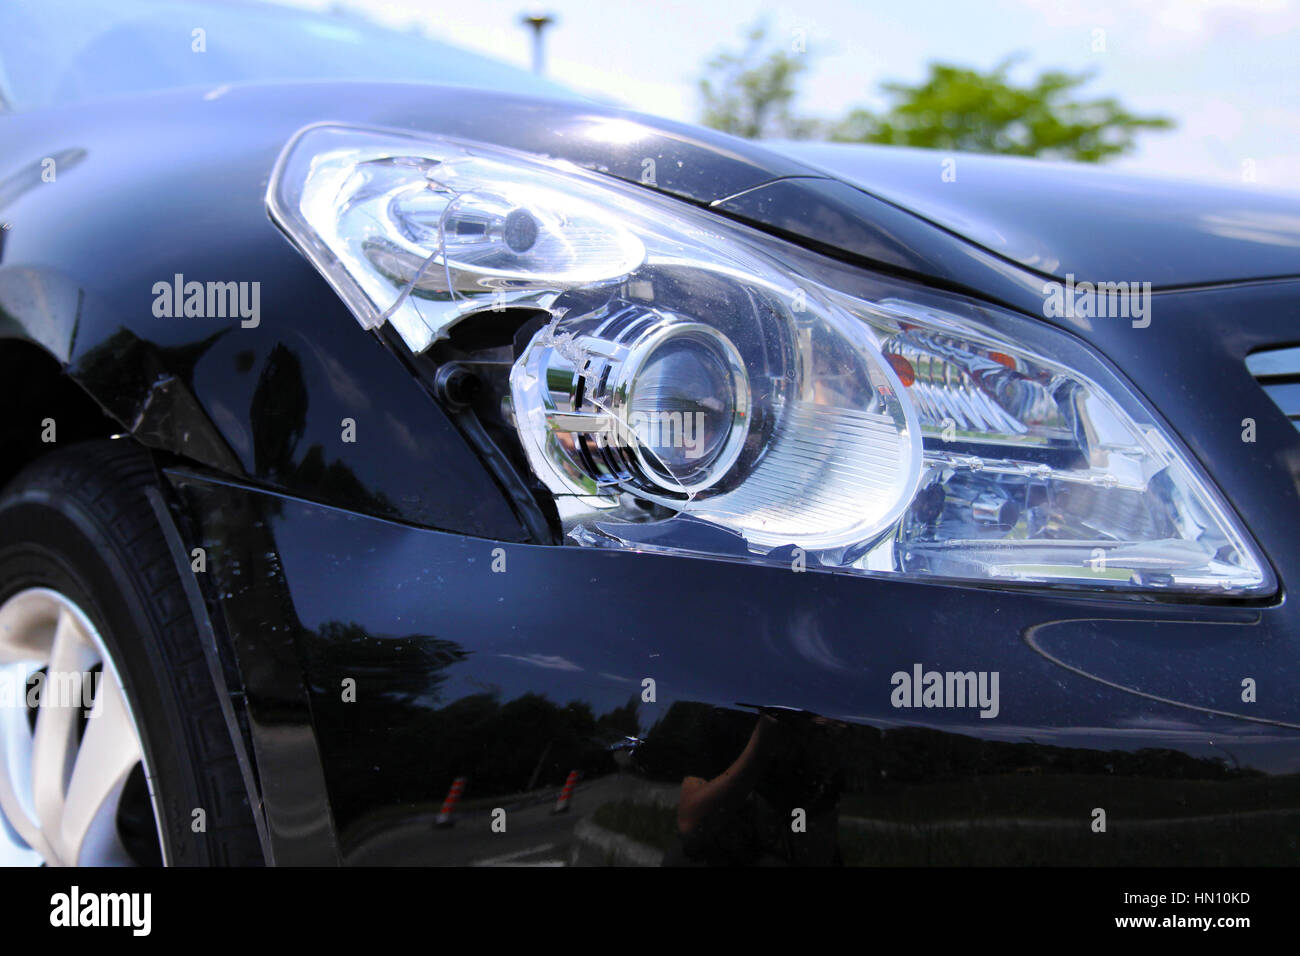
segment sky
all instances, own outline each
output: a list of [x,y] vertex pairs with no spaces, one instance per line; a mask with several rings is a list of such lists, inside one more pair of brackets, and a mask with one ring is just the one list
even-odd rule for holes
[[518,22],[523,13],[544,9],[558,20],[547,34],[547,73],[570,88],[611,98],[639,111],[696,122],[701,108],[695,84],[707,59],[721,48],[739,46],[742,27],[765,17],[774,43],[802,44],[809,61],[795,108],[802,114],[834,119],[855,106],[882,107],[877,91],[883,81],[918,82],[934,60],[987,69],[1015,52],[1026,56],[1012,76],[1025,81],[1042,69],[1094,70],[1096,75],[1079,95],[1115,95],[1131,111],[1172,116],[1176,130],[1139,133],[1138,148],[1112,166],[1205,180],[1249,182],[1300,192],[1300,0],[800,0],[794,4],[743,0],[553,0],[538,7],[524,0],[275,0],[308,8],[347,7],[385,25],[418,28],[431,36],[520,65],[531,64],[531,33]]

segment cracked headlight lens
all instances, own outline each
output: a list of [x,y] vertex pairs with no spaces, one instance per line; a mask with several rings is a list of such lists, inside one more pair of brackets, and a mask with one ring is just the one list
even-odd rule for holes
[[480,312],[523,307],[544,316],[509,370],[507,409],[533,476],[552,498],[569,541],[585,546],[711,554],[750,560],[792,560],[874,574],[1095,588],[1250,594],[1274,589],[1272,574],[1211,484],[1131,389],[1080,341],[1042,321],[876,275],[871,294],[848,294],[780,242],[675,200],[563,164],[484,145],[394,132],[322,126],[305,129],[286,147],[267,192],[272,216],[333,283],[366,329],[389,322],[416,355]]

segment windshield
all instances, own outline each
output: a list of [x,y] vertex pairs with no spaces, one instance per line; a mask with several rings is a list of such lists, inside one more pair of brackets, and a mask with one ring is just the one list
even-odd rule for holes
[[260,2],[159,0],[0,0],[0,93],[5,109],[25,110],[125,94],[251,82],[330,80],[424,82],[575,99],[578,94],[529,72],[431,39],[418,33],[386,29],[349,14],[315,13]]

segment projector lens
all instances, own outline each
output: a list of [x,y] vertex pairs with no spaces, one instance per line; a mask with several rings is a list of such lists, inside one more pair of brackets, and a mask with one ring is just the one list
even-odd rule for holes
[[650,479],[669,489],[689,491],[708,486],[723,476],[741,449],[748,412],[748,389],[743,364],[731,343],[714,330],[692,325],[668,328],[665,336],[647,348],[631,372],[626,404],[629,429],[636,435],[636,453]]

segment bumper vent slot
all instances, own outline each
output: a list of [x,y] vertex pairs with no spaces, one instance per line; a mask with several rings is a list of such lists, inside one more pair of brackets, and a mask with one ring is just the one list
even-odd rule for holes
[[1247,368],[1274,402],[1291,421],[1296,428],[1300,431],[1300,347],[1289,347],[1254,353],[1246,358]]

